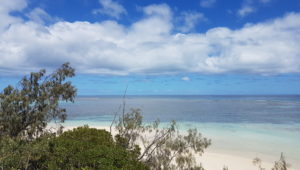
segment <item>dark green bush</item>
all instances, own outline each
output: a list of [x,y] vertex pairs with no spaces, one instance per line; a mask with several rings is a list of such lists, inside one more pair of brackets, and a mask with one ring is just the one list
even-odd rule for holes
[[81,169],[85,168],[90,169],[143,169],[148,169],[143,164],[138,161],[133,151],[129,151],[119,145],[115,143],[110,133],[104,130],[100,130],[92,128],[86,127],[80,127],[64,133],[58,137],[53,139],[50,143],[49,147],[50,157],[46,163],[49,168],[54,169]]
[[47,167],[44,167],[44,163],[47,159],[49,154],[49,145],[50,139],[54,137],[54,136],[49,134],[40,137],[37,139],[31,141],[25,140],[21,138],[13,138],[6,136],[4,136],[0,137],[0,169],[47,169]]

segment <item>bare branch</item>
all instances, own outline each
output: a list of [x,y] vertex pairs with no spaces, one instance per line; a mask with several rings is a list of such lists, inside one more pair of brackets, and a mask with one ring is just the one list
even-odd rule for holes
[[126,106],[126,95],[128,87],[128,83],[127,85],[123,96],[123,106],[122,113],[122,117],[123,123],[122,121],[123,124],[123,128],[124,126],[124,121]]

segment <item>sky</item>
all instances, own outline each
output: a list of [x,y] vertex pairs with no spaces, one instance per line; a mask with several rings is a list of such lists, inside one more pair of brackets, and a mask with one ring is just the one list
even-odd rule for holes
[[25,75],[43,68],[51,72],[65,62],[69,62],[76,70],[76,77],[71,80],[78,90],[78,95],[121,95],[128,85],[127,95],[255,95],[300,94],[300,0],[233,0],[229,1],[221,0],[133,0],[129,1],[123,0],[0,0],[0,90],[10,84],[15,85]]

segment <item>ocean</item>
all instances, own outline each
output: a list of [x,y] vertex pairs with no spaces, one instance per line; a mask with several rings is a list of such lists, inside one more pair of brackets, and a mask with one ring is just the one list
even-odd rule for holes
[[[235,95],[237,96],[223,95],[218,96],[126,96],[125,100],[127,113],[132,108],[140,108],[145,122],[150,122],[159,119],[163,124],[167,124],[170,120],[177,120],[180,129],[184,131],[189,128],[197,128],[204,136],[212,139],[211,152],[228,152],[237,154],[241,156],[252,157],[260,156],[273,162],[278,159],[282,151],[293,167],[300,168],[300,149],[299,145],[300,137],[300,95],[289,95],[269,96],[263,95],[251,96]],[[81,96],[76,99],[74,103],[61,103],[62,107],[66,108],[68,113],[68,117],[65,126],[81,126],[87,124],[91,126],[109,126],[115,114],[120,106],[123,102],[122,96]]]
[[[287,124],[300,123],[300,96],[126,96],[125,100],[127,111],[131,108],[141,108],[145,121],[152,121],[159,118],[162,122],[173,120],[180,121],[226,123],[262,123]],[[64,103],[63,106],[67,108],[68,112],[69,120],[79,120],[102,121],[111,120],[114,114],[118,109],[120,105],[123,101],[122,96],[88,96],[84,97],[78,97],[74,103]]]

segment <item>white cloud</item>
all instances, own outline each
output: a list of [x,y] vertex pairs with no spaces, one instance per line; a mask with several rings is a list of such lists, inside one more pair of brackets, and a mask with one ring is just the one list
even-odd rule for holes
[[205,16],[201,13],[197,12],[183,12],[179,18],[180,25],[178,26],[178,30],[180,30],[182,32],[188,32],[194,30],[198,23],[206,20]]
[[[172,12],[167,5],[155,5],[144,8],[145,17],[129,26],[125,26],[115,21],[106,21],[97,23],[83,22],[73,22],[59,21],[50,25],[45,25],[31,21],[26,21],[11,23],[7,29],[0,31],[0,74],[15,73],[23,74],[29,71],[34,71],[38,68],[45,68],[49,69],[57,67],[62,63],[68,61],[81,73],[110,74],[163,74],[188,72],[199,73],[226,73],[230,72],[264,74],[300,73],[300,13],[291,13],[271,21],[254,24],[247,24],[242,29],[233,30],[223,27],[212,28],[205,33],[173,33],[178,28],[174,27]],[[20,20],[20,18],[9,16],[16,20]]]
[[208,8],[213,7],[216,2],[216,0],[201,0],[200,2],[200,6],[204,8]]
[[45,22],[48,23],[53,23],[59,21],[59,19],[54,17],[52,17],[46,12],[42,9],[40,8],[36,8],[34,9],[30,12],[27,14],[26,15],[30,20],[36,22],[40,24],[44,24]]
[[161,17],[166,20],[170,20],[172,16],[172,12],[170,8],[167,4],[153,4],[148,6],[143,9],[144,13],[149,16],[156,16]]
[[119,19],[121,15],[123,15],[127,13],[126,9],[120,4],[119,3],[112,0],[99,0],[99,2],[102,7],[102,8],[94,10],[93,13],[96,14],[104,14],[109,16],[115,18]]
[[240,9],[238,10],[238,14],[240,17],[244,17],[247,16],[247,15],[252,13],[256,11],[257,10],[253,7],[249,5],[246,5],[244,6]]
[[11,24],[21,22],[22,20],[22,19],[14,17],[9,15],[10,12],[15,11],[21,11],[27,6],[27,2],[24,0],[1,0],[0,4],[0,31],[4,29]]
[[259,7],[262,5],[264,5],[271,2],[273,0],[244,0],[241,8],[237,11],[237,15],[241,17],[244,17],[248,15],[257,11],[258,11]]
[[186,76],[181,78],[183,81],[190,81],[190,78]]

